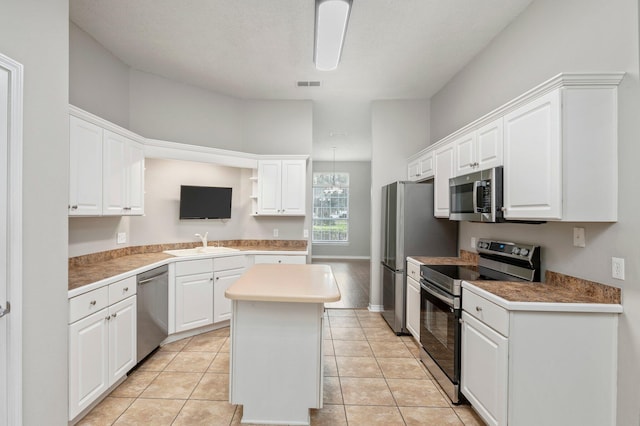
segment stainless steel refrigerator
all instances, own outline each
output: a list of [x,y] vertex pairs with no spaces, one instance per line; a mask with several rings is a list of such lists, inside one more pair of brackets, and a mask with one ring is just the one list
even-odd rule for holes
[[383,294],[384,318],[396,334],[406,333],[406,256],[457,256],[458,222],[434,218],[433,213],[433,183],[395,182],[382,188],[382,206],[381,275]]

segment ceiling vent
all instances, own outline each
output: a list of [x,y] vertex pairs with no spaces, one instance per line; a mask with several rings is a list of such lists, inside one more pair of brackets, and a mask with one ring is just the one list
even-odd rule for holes
[[298,81],[297,84],[298,87],[320,87],[320,81]]

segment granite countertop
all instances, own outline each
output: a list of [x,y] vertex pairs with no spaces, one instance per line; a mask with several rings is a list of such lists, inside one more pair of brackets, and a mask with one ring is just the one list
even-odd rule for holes
[[414,259],[420,263],[426,265],[461,265],[465,266],[476,265],[476,263],[472,261],[458,257],[429,257],[415,256],[411,256],[412,259]]
[[[87,255],[69,259],[68,278],[68,291],[76,290],[84,286],[134,271],[152,265],[166,263],[170,258],[178,261],[189,260],[189,257],[175,257],[162,251],[179,248],[188,248],[197,247],[196,243],[179,243],[172,244],[132,247]],[[252,242],[234,241],[229,244],[224,244],[224,247],[237,249],[239,253],[246,252],[282,252],[291,253],[300,252],[306,254],[307,250],[306,246],[297,245],[285,240],[277,240],[272,244],[265,240]],[[232,253],[225,253],[224,256],[234,255]],[[199,255],[200,259],[208,255]]]
[[68,290],[76,289],[85,285],[125,273],[175,257],[165,253],[160,252],[158,253],[152,253],[134,254],[86,265],[72,266],[69,267],[68,281]]
[[622,313],[621,296],[621,290],[618,288],[546,270],[545,277],[545,283],[535,282],[492,281],[476,280],[463,282],[463,288],[470,290],[509,310],[563,311],[584,312],[601,312]]
[[303,265],[285,264],[259,264],[253,266],[225,291],[225,296],[233,300],[272,302],[322,303],[339,301],[341,296],[331,268],[326,265],[319,265],[307,264]]

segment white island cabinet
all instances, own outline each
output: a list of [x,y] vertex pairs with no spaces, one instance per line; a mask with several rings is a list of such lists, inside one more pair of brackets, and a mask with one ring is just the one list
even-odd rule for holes
[[308,425],[310,421],[309,408],[322,408],[323,398],[323,325],[324,303],[338,301],[340,294],[330,267],[321,265],[259,264],[252,267],[233,284],[225,293],[232,301],[230,389],[230,403],[243,405],[242,423]]
[[[463,282],[461,356],[461,391],[488,425],[575,425],[616,426],[617,326],[621,305],[613,303],[556,303],[509,301],[467,282]],[[527,286],[544,286],[527,282]]]

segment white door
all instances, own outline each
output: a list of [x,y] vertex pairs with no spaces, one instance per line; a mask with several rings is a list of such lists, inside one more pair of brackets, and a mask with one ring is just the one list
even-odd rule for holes
[[144,215],[144,153],[142,145],[134,142],[129,142],[127,149],[127,197],[126,214],[131,215]]
[[[22,188],[22,105],[23,66],[0,53],[0,312],[4,312],[0,318],[0,426],[22,424],[22,361],[21,285],[22,253],[22,204],[21,200]],[[7,310],[11,303],[11,311]]]
[[560,90],[555,90],[515,110],[504,117],[504,194],[505,218],[531,220],[562,219],[562,158],[561,107]]
[[506,425],[507,418],[508,358],[508,339],[469,315],[464,311],[462,316],[461,359],[461,390],[483,419],[490,425]]
[[136,296],[132,296],[111,306],[109,309],[110,318],[109,323],[109,385],[113,384],[135,366],[137,358],[136,331]]
[[115,133],[104,130],[103,149],[103,215],[123,215],[126,201],[126,157],[127,139]]
[[305,199],[306,177],[306,160],[282,160],[282,187],[281,204],[282,206],[281,213],[288,215],[305,215]]
[[258,208],[259,214],[268,215],[276,215],[280,214],[281,208],[281,197],[282,193],[281,188],[282,172],[280,160],[261,160],[258,164],[258,186],[259,190],[258,197]]
[[407,276],[407,288],[406,311],[406,327],[418,342],[420,338],[420,306],[421,302],[420,285],[417,281]]
[[482,170],[503,165],[503,119],[501,118],[484,126],[477,131],[477,144],[476,157],[478,165],[477,170]]
[[69,326],[69,419],[72,419],[88,406],[109,387],[109,341],[108,324],[109,312],[106,308],[74,323]]
[[438,149],[435,153],[435,158],[434,162],[435,168],[434,193],[434,217],[449,217],[449,207],[450,203],[449,186],[449,179],[454,176],[455,164],[455,146],[452,142]]
[[176,324],[175,328],[176,332],[183,331],[211,324],[213,323],[213,277],[211,273],[197,274],[176,277],[175,281],[176,285]]
[[453,142],[456,151],[455,155],[456,159],[456,163],[455,176],[459,176],[473,172],[476,168],[477,156],[476,132],[472,132],[459,138]]
[[103,130],[98,126],[70,115],[69,122],[70,140],[69,138],[70,158],[69,193],[69,215],[102,215],[102,167],[103,149],[102,145],[103,135]]
[[[7,271],[8,263],[7,251],[9,243],[7,231],[8,208],[7,204],[8,198],[8,177],[6,171],[9,164],[8,159],[8,128],[9,124],[8,107],[9,73],[4,69],[0,67],[0,170],[4,170],[0,175],[0,272],[0,309],[6,308],[7,299],[8,275]],[[6,349],[8,344],[8,315],[0,318],[0,425],[4,426],[8,424],[7,387],[8,359],[9,353]]]
[[225,297],[225,291],[244,273],[245,269],[241,268],[242,269],[237,269],[218,272],[215,273],[214,286],[214,299],[213,322],[216,323],[222,321],[231,319],[231,300]]

